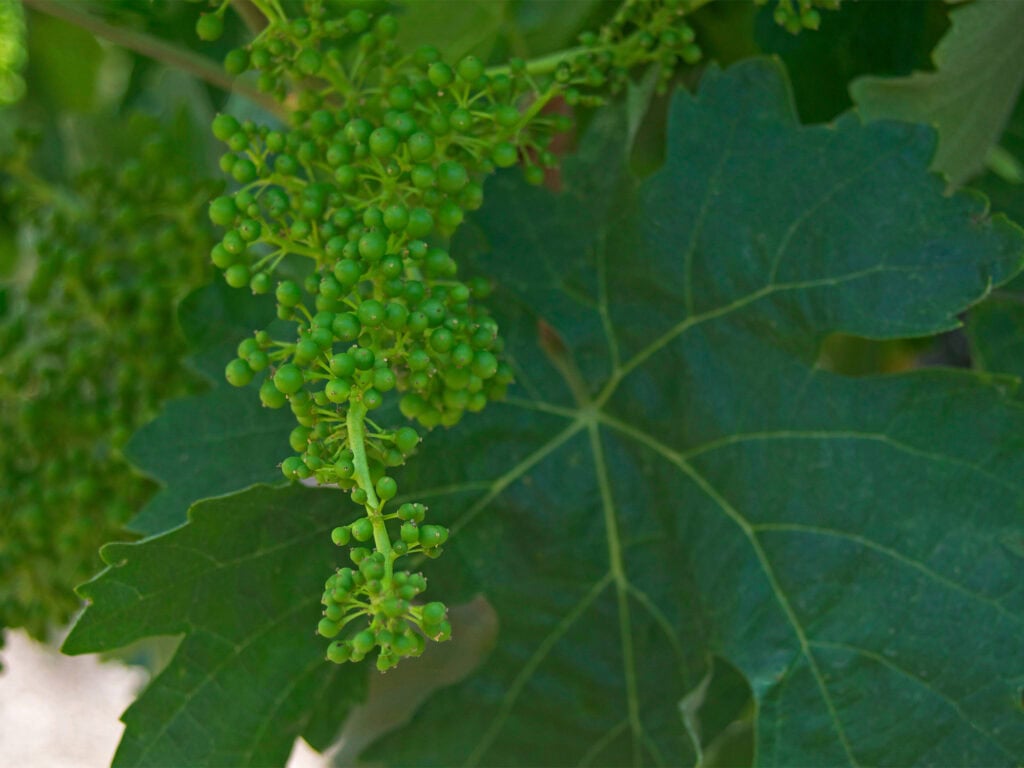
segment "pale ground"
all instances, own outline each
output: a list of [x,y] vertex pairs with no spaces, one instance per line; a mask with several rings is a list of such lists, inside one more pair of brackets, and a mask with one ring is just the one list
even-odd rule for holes
[[[109,765],[124,727],[118,718],[147,680],[147,674],[141,669],[114,662],[102,663],[92,656],[66,657],[53,648],[35,643],[19,632],[6,632],[6,645],[0,653],[3,669],[0,673],[0,767],[7,768],[101,768]],[[303,742],[298,741],[287,768],[323,768],[329,764]]]

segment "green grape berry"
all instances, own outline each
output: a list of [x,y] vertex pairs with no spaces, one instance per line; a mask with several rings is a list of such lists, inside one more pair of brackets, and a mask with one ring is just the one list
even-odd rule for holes
[[282,366],[274,373],[273,382],[278,391],[286,395],[294,394],[300,390],[304,383],[304,377],[302,371],[296,365],[288,363]]
[[219,15],[211,13],[201,15],[196,24],[196,34],[201,40],[208,41],[216,41],[222,36],[224,29],[223,21]]

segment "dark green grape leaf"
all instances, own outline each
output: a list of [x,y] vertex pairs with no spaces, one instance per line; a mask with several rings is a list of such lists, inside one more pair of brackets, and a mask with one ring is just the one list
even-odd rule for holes
[[982,169],[986,156],[1003,131],[1024,82],[1024,47],[1021,43],[1021,31],[1024,27],[1024,3],[978,0],[950,11],[951,28],[933,53],[936,72],[918,72],[903,78],[861,78],[850,85],[851,96],[865,119],[897,119],[937,125],[940,143],[931,167],[946,174],[953,185],[959,185]]
[[717,656],[743,673],[755,698],[755,762],[759,765],[1016,765],[1024,751],[1022,720],[1024,600],[1020,515],[1024,502],[1024,411],[1011,400],[1012,381],[966,371],[938,370],[852,379],[814,367],[821,340],[838,331],[879,339],[926,335],[957,327],[957,314],[1022,268],[1022,233],[969,196],[944,197],[941,180],[926,171],[935,145],[930,129],[896,122],[861,125],[849,115],[828,127],[800,128],[778,65],[757,61],[706,74],[698,97],[680,94],[673,103],[666,166],[641,184],[622,172],[623,126],[590,144],[564,174],[565,195],[528,188],[510,173],[489,184],[487,204],[455,249],[498,278],[501,317],[519,378],[517,395],[449,433],[432,434],[400,483],[426,489],[432,516],[453,526],[446,555],[430,564],[431,589],[453,593],[474,584],[496,608],[500,627],[495,649],[475,674],[433,696],[411,724],[381,741],[367,757],[396,765],[691,765],[706,745],[691,738],[683,708]]
[[337,522],[340,508],[350,503],[340,492],[297,487],[279,490],[258,487],[236,495],[201,503],[192,508],[189,525],[136,544],[110,544],[101,553],[110,567],[78,591],[91,603],[62,647],[69,654],[104,652],[149,636],[184,635],[175,657],[122,717],[127,727],[114,759],[113,766],[283,766],[297,736],[305,736],[316,748],[325,749],[350,707],[362,699],[367,670],[324,664],[324,645],[313,631],[320,616],[319,592],[338,555],[328,533]]
[[194,501],[239,490],[255,483],[285,482],[277,466],[288,452],[288,434],[295,422],[288,410],[272,411],[261,406],[255,386],[237,389],[222,381],[225,362],[233,357],[236,344],[273,316],[272,300],[231,289],[218,282],[194,292],[183,301],[179,314],[182,326],[192,348],[194,365],[216,382],[206,393],[168,402],[157,418],[135,433],[126,448],[126,454],[138,469],[163,485],[129,524],[129,530],[152,535],[185,523],[187,509]]

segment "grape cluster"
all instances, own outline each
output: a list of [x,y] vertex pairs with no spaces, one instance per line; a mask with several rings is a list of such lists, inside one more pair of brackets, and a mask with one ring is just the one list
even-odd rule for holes
[[26,141],[1,161],[4,201],[13,211],[23,247],[21,271],[6,291],[6,305],[0,312],[0,507],[4,510],[0,547],[0,625],[22,627],[42,638],[50,625],[64,623],[79,605],[72,590],[96,571],[98,546],[114,537],[152,490],[151,484],[133,472],[120,451],[132,432],[154,414],[162,401],[192,391],[198,383],[181,365],[184,343],[175,332],[175,304],[182,294],[206,281],[209,269],[203,258],[213,239],[202,208],[221,185],[184,172],[169,142],[156,139],[118,167],[91,167],[67,185],[49,184],[30,170],[31,144]]
[[[340,485],[366,515],[334,531],[334,542],[351,547],[352,568],[342,568],[325,583],[322,634],[332,638],[346,628],[346,638],[332,643],[327,657],[335,661],[358,660],[376,647],[381,670],[423,650],[422,635],[443,641],[450,633],[442,603],[414,604],[427,585],[422,574],[395,570],[397,559],[414,554],[437,557],[449,535],[444,527],[425,523],[426,507],[409,501],[390,511],[398,483],[387,473],[413,455],[422,436],[415,426],[380,426],[368,416],[394,397],[402,414],[421,429],[452,425],[503,396],[512,378],[497,325],[484,303],[492,288],[485,279],[462,280],[446,244],[467,213],[483,205],[483,177],[497,169],[521,164],[527,180],[538,185],[557,160],[548,147],[552,137],[571,128],[570,118],[543,110],[556,97],[574,104],[595,104],[623,86],[630,68],[658,62],[665,71],[701,56],[678,0],[629,4],[601,31],[582,37],[580,46],[548,60],[488,69],[472,54],[450,63],[431,45],[405,53],[396,43],[397,19],[356,7],[334,17],[322,0],[305,0],[301,17],[289,17],[274,2],[256,2],[269,23],[250,45],[229,53],[224,66],[234,75],[255,68],[260,89],[283,100],[291,119],[282,129],[219,114],[212,133],[228,146],[220,165],[239,187],[210,203],[210,219],[227,230],[210,255],[229,285],[276,296],[278,319],[294,324],[295,334],[279,339],[267,328],[242,341],[224,373],[231,384],[244,387],[259,377],[259,396],[266,408],[290,407],[298,425],[291,434],[292,454],[280,465],[285,477]],[[225,5],[202,17],[196,30],[204,40],[219,36]]]

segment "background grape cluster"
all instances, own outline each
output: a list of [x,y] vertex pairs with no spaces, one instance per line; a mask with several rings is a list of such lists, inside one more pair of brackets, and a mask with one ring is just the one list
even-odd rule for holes
[[204,179],[180,159],[169,136],[161,136],[157,122],[138,116],[134,133],[149,135],[134,158],[129,150],[119,165],[86,167],[67,184],[48,182],[34,171],[34,140],[27,131],[3,160],[3,200],[19,223],[21,260],[15,280],[6,287],[0,326],[0,507],[4,510],[0,548],[0,626],[24,628],[42,638],[50,627],[65,623],[80,604],[72,589],[97,571],[99,545],[125,535],[121,528],[152,492],[152,483],[135,473],[121,452],[132,432],[153,416],[163,401],[196,390],[201,380],[183,364],[184,342],[176,330],[175,309],[184,294],[208,280],[209,269],[202,256],[213,238],[202,209],[221,183]]

